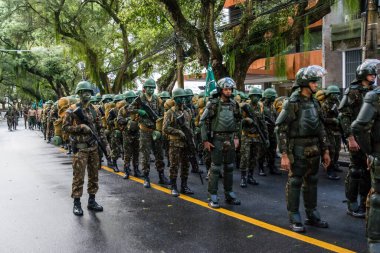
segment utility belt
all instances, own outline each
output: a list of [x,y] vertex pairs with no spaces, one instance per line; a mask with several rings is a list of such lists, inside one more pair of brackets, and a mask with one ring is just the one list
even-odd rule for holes
[[249,133],[248,131],[244,131],[243,129],[242,134],[244,136],[246,136],[252,138],[259,138],[259,134],[257,133]]
[[304,138],[291,138],[291,142],[292,142],[294,146],[310,146],[314,145],[319,144],[319,138],[317,137],[308,137]]
[[89,141],[85,142],[79,142],[81,143],[74,142],[73,145],[73,152],[76,153],[81,150],[84,149],[90,148],[96,146],[97,143],[95,139],[93,138],[92,137]]
[[233,140],[234,136],[234,133],[236,132],[213,132],[213,139],[226,140]]
[[309,138],[298,138],[290,139],[289,143],[291,147],[292,153],[293,154],[298,157],[305,158],[309,158],[313,157],[320,156],[321,152],[319,146],[319,138],[317,137],[313,137]]
[[169,140],[172,141],[178,141],[182,140],[182,138],[178,136],[174,135],[168,135]]

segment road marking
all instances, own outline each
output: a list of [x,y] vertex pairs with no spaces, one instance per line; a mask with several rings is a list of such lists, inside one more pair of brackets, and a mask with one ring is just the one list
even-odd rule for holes
[[[273,225],[250,217],[245,215],[240,214],[223,208],[215,209],[208,206],[208,203],[189,196],[182,194],[177,198],[179,198],[203,207],[228,216],[251,224],[282,235],[295,239],[335,252],[344,253],[350,253],[355,252],[348,249],[341,247],[307,236]],[[170,190],[166,188],[153,183],[150,184],[152,188],[168,194],[172,194]],[[120,176],[124,176],[124,173],[120,172],[116,173],[110,168],[106,166],[101,166],[103,170],[116,174]],[[144,180],[131,176],[130,175],[129,179],[136,182],[143,184]]]
[[[353,251],[321,240],[320,240],[307,236],[273,225],[250,217],[245,215],[234,212],[223,208],[215,209],[208,206],[208,203],[186,195],[181,194],[178,198],[192,203],[203,207],[216,212],[221,213],[225,215],[248,223],[256,226],[291,238],[311,244],[315,246],[329,250],[333,252],[346,253],[352,253],[356,251]],[[167,188],[151,183],[151,188],[155,189],[168,194],[171,194],[171,191]],[[123,172],[115,172],[110,168],[103,165],[100,167],[104,170],[122,177],[125,175]],[[144,180],[137,178],[133,176],[130,176],[129,179],[138,183],[143,184]],[[62,152],[66,152],[66,150],[62,148],[58,148]]]

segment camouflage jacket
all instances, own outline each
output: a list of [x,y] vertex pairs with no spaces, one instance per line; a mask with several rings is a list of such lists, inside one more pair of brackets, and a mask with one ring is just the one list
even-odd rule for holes
[[[69,134],[71,139],[76,143],[85,143],[91,146],[95,143],[94,137],[93,137],[92,133],[84,133],[81,126],[82,122],[74,113],[75,108],[82,105],[79,103],[71,106],[66,112],[63,121],[62,127],[62,131],[63,131]],[[101,116],[93,106],[93,105],[89,104],[86,108],[82,107],[83,113],[86,119],[90,124],[90,128],[95,130],[97,135],[104,145],[104,147],[108,145],[103,129],[101,126]]]
[[[190,126],[191,118],[192,118],[187,109],[180,108],[178,105],[175,105],[165,113],[164,117],[163,126],[163,132],[168,135],[170,142],[176,142],[182,144],[182,147],[185,143],[185,140],[181,138],[180,133],[182,132],[181,127],[185,127],[191,130]],[[181,126],[179,120],[178,122],[177,118],[182,115],[183,113],[183,122],[183,126]]]
[[[141,98],[142,102],[143,102],[147,105],[160,117],[162,117],[164,113],[163,103],[162,103],[160,98],[154,94],[153,94],[151,99],[150,102],[145,94],[141,94],[140,98]],[[139,124],[142,125],[147,128],[151,129],[155,129],[156,125],[155,126],[156,122],[155,122],[146,115],[142,117],[139,117]],[[137,114],[140,109],[142,109],[142,106],[135,100],[129,105],[128,110],[132,113],[133,113]]]
[[[268,131],[267,126],[265,122],[264,115],[263,106],[260,101],[256,104],[248,103],[244,103],[242,106],[242,114],[243,118],[242,123],[242,128],[241,126],[243,136],[250,136],[255,141],[264,143],[268,138]],[[260,128],[261,131],[264,135],[266,139],[264,140],[263,141],[259,134],[259,129],[256,127]],[[248,119],[251,119],[255,124],[249,123]],[[254,116],[250,118],[249,114]],[[245,111],[249,109],[249,113]]]
[[267,126],[269,134],[271,134],[271,136],[274,132],[275,124],[277,116],[277,113],[272,103],[266,100],[265,99],[263,103],[264,107],[263,109],[264,111],[264,116],[265,122]]
[[339,135],[340,133],[340,129],[338,115],[339,115],[338,108],[338,104],[333,101],[329,98],[327,98],[322,102],[321,107],[323,120],[326,132],[330,135]]

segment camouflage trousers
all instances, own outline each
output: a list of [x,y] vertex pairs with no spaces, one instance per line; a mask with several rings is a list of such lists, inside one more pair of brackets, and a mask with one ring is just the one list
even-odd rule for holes
[[140,135],[139,148],[141,153],[140,154],[140,162],[142,165],[142,169],[144,173],[145,174],[149,174],[150,170],[150,154],[152,150],[155,157],[155,165],[158,172],[164,171],[164,167],[165,165],[163,161],[163,157],[162,140],[158,140],[154,141],[152,136],[152,132],[140,130]]
[[329,154],[330,154],[331,162],[327,169],[327,171],[331,171],[339,167],[338,161],[339,159],[339,155],[341,148],[341,135],[339,134],[328,133],[328,139],[330,143]]
[[98,146],[96,145],[89,148],[79,150],[78,152],[74,154],[73,159],[73,176],[72,189],[72,193],[71,198],[80,198],[83,193],[83,187],[86,168],[88,175],[88,179],[87,192],[90,194],[96,194],[98,190],[98,177],[99,161]]
[[[286,191],[287,209],[289,213],[290,219],[295,214],[299,214],[299,209],[301,190],[302,188],[302,191],[306,213],[311,213],[317,206],[317,193],[318,173],[320,162],[320,154],[315,154],[311,157],[305,157],[305,155],[302,155],[306,147],[298,146],[297,150],[301,150],[298,154],[294,151],[294,161],[292,161],[291,168],[288,175],[288,180],[286,186]],[[318,150],[317,145],[315,145],[316,150]]]
[[175,179],[177,178],[179,169],[181,169],[181,176],[180,174],[181,179],[185,179],[188,178],[189,172],[189,161],[187,153],[184,147],[184,145],[179,145],[175,142],[170,140],[169,145],[169,149],[170,171],[170,179]]
[[360,197],[360,201],[359,205],[363,207],[365,206],[365,201],[371,186],[370,173],[367,169],[367,159],[365,154],[360,150],[356,152],[350,150],[350,160],[349,169],[345,181],[345,192],[347,200],[348,208],[351,209],[356,209],[358,194]]
[[111,139],[110,137],[111,142],[110,143],[111,155],[110,155],[112,160],[117,160],[120,156],[121,158],[121,149],[123,140],[120,131],[115,129],[111,131]]
[[53,122],[48,122],[47,125],[47,133],[46,137],[49,139],[53,138],[54,136],[54,126]]
[[138,168],[139,150],[137,147],[139,146],[139,135],[137,131],[137,133],[133,133],[131,134],[124,131],[123,134],[123,139],[124,159],[124,166],[129,166],[132,161],[133,168]]
[[266,151],[267,152],[262,152],[263,154],[263,159],[265,159],[266,157],[268,167],[270,168],[274,168],[275,166],[276,152],[277,146],[277,142],[276,137],[274,134],[270,134],[269,137],[269,142],[270,144]]
[[262,143],[253,140],[253,138],[246,136],[243,135],[241,138],[240,153],[241,153],[240,170],[243,171],[251,171],[251,172],[256,168],[258,159],[262,153],[262,147],[263,149]]

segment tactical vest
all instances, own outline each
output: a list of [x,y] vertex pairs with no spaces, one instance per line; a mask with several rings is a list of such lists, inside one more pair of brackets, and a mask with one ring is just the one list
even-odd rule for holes
[[235,101],[230,100],[229,102],[225,103],[224,103],[219,99],[216,100],[218,101],[212,102],[214,105],[213,107],[216,111],[212,120],[211,129],[214,132],[233,132],[237,131],[237,126],[235,118],[235,116],[238,112],[235,111],[239,109],[238,108]]
[[295,111],[296,119],[291,123],[290,130],[290,138],[299,138],[318,137],[320,130],[321,125],[320,114],[319,108],[317,102],[313,98],[306,101],[298,97],[295,101],[290,100],[289,103],[296,103],[294,107]]

